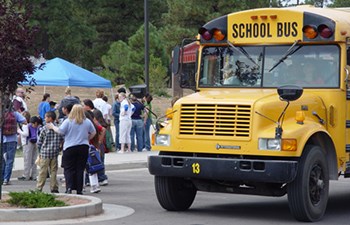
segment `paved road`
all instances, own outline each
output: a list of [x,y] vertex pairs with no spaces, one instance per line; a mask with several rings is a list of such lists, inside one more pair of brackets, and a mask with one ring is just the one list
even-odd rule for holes
[[[246,225],[299,224],[304,224],[294,220],[289,211],[286,197],[278,198],[241,195],[234,195],[214,193],[199,192],[191,209],[185,212],[168,212],[163,210],[159,205],[156,199],[153,186],[153,178],[145,168],[137,169],[109,171],[108,174],[110,182],[108,186],[103,187],[102,192],[93,195],[102,199],[105,204],[120,205],[132,208],[136,212],[126,217],[105,221],[93,222],[77,220],[73,222],[63,222],[59,224],[71,224],[76,223],[93,225],[97,224],[106,225],[112,224],[135,225],[166,225],[171,224],[194,225],[225,225],[229,224],[240,225]],[[350,224],[350,180],[342,179],[336,182],[331,182],[331,190],[328,208],[324,219],[316,224],[328,225],[331,224]],[[35,187],[34,182],[26,181],[13,181],[13,185],[4,187],[4,190],[11,191],[27,190]],[[107,214],[105,219],[110,218]],[[91,195],[87,191],[86,195]]]

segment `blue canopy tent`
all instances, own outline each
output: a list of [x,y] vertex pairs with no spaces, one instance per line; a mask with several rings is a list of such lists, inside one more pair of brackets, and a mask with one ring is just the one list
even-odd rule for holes
[[[100,88],[112,88],[111,82],[108,80],[99,76],[98,75],[80,67],[67,61],[60,58],[55,58],[45,62],[45,65],[40,69],[38,68],[32,76],[35,80],[37,86],[73,86],[84,87],[93,88],[91,87]],[[30,82],[23,82],[22,85],[28,85]]]

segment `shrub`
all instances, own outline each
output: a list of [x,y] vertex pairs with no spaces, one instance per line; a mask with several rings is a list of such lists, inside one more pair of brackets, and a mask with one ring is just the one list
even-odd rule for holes
[[32,191],[32,190],[28,192],[10,192],[9,194],[10,198],[7,202],[12,205],[19,206],[17,207],[32,208],[40,208],[53,207],[57,207],[66,206],[66,205],[63,201],[57,200],[55,199],[58,197],[52,194],[45,193],[38,191]]

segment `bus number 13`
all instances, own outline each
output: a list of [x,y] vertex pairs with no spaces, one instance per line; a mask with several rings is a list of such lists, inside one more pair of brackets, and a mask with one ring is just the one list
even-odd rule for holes
[[193,163],[192,166],[192,172],[195,174],[199,174],[200,172],[200,164],[198,163]]

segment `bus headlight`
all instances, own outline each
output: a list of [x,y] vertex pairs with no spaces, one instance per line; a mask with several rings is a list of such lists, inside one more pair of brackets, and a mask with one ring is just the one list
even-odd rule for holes
[[155,145],[166,146],[170,146],[170,136],[165,134],[158,134],[157,136],[156,134],[155,141]]
[[259,142],[258,145],[259,150],[270,150],[289,151],[297,151],[297,140],[295,139],[283,139],[265,138],[259,138]]
[[263,138],[259,138],[259,150],[281,150],[281,139],[275,139]]

